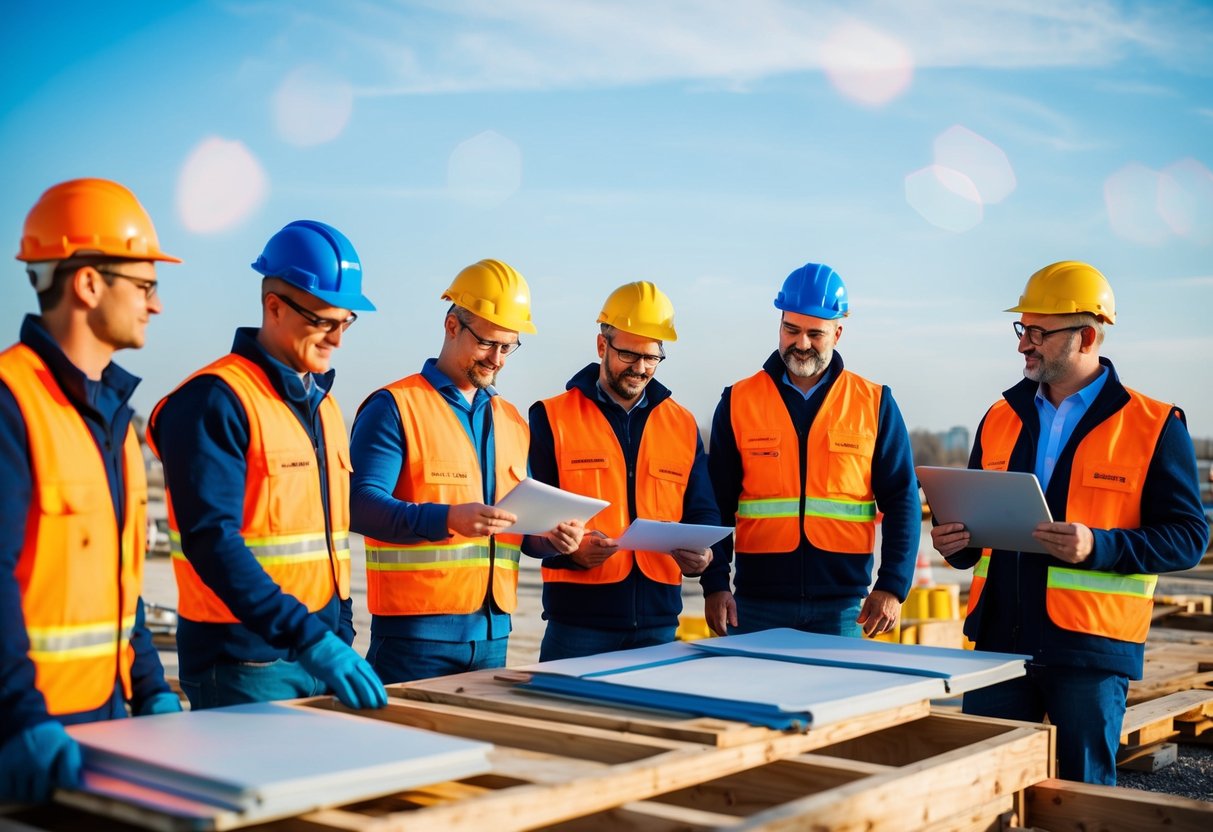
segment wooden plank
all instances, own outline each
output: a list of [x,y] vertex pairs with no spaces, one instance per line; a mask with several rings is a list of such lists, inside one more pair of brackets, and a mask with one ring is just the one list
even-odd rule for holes
[[1018,791],[1047,777],[1052,768],[1052,726],[1019,726],[1001,735],[896,769],[788,803],[745,819],[736,830],[804,830],[811,819],[812,828],[841,832],[880,829],[919,829],[950,820],[964,807],[983,804]]
[[1120,741],[1122,746],[1142,746],[1168,739],[1176,734],[1175,720],[1189,718],[1198,720],[1205,715],[1213,712],[1213,691],[1188,690],[1177,692],[1155,699],[1128,707],[1123,720]]
[[1063,830],[1099,830],[1103,832],[1135,832],[1164,828],[1171,832],[1206,832],[1213,827],[1213,803],[1126,788],[1102,786],[1058,780],[1048,780],[1028,787],[1025,808],[1025,824],[1059,832]]
[[1178,756],[1177,750],[1178,746],[1174,743],[1162,743],[1157,745],[1138,749],[1122,749],[1117,756],[1117,768],[1126,770],[1153,773],[1175,763]]
[[1162,626],[1176,629],[1195,630],[1208,633],[1213,631],[1213,614],[1201,612],[1175,612],[1159,622]]

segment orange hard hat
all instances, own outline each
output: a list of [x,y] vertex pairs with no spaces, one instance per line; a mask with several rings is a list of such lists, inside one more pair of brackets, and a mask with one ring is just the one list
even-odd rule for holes
[[80,255],[96,255],[141,260],[180,263],[180,259],[161,251],[153,223],[146,211],[131,191],[117,183],[106,179],[86,178],[67,181],[53,186],[44,192],[27,216],[17,259],[28,262],[57,261]]

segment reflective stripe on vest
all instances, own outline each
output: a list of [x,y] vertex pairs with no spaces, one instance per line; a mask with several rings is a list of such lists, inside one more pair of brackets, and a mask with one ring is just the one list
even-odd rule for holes
[[20,409],[27,433],[33,486],[23,541],[15,572],[35,675],[35,687],[43,694],[49,714],[60,715],[97,709],[110,701],[119,682],[127,700],[132,695],[130,671],[135,657],[130,642],[141,590],[147,526],[146,515],[147,491],[143,457],[133,428],[128,428],[123,447],[123,522],[120,530],[114,511],[107,471],[94,437],[41,358],[29,347],[18,344],[0,354],[0,380],[8,387]]
[[[318,409],[325,448],[323,471],[328,498],[327,519],[321,487],[322,467],[311,438],[291,408],[282,400],[262,368],[242,357],[231,353],[190,376],[215,375],[225,382],[242,404],[249,428],[241,538],[260,566],[279,587],[314,612],[328,605],[335,592],[341,600],[349,597],[349,479],[351,471],[345,425],[333,397],[325,395]],[[188,620],[211,623],[237,623],[237,617],[201,579],[184,552],[170,489],[168,495],[172,560],[179,590],[179,613]],[[156,406],[150,421],[154,424],[166,399]]]
[[[552,432],[561,489],[611,502],[587,523],[587,530],[599,530],[609,537],[618,537],[630,523],[627,466],[618,438],[597,405],[576,388],[543,402]],[[644,519],[678,521],[683,515],[684,499],[697,447],[698,429],[692,414],[668,397],[653,407],[645,423],[636,460],[634,489],[637,516]],[[582,570],[542,568],[544,581],[590,584],[617,583],[631,574],[634,561],[646,577],[663,584],[678,585],[682,580],[681,570],[669,554],[620,549],[596,568]]]
[[[1148,466],[1167,418],[1175,411],[1171,406],[1127,389],[1130,401],[1081,438],[1073,457],[1064,519],[1096,529],[1131,529],[1140,527],[1141,500]],[[1045,604],[1051,622],[1063,629],[1134,643],[1144,643],[1150,625],[1156,576],[1073,569],[1049,565]],[[1005,470],[1022,427],[1021,419],[1004,399],[995,404],[986,415],[979,436],[983,454],[983,466]],[[975,609],[985,583],[975,577],[970,593],[970,610]]]
[[[470,538],[454,535],[441,542],[423,541],[412,544],[399,544],[366,537],[366,558],[369,609],[373,615],[462,614],[474,612],[483,605],[491,589],[493,601],[506,613],[515,610],[521,535],[502,535]],[[477,452],[448,402],[418,373],[387,386],[395,401],[401,421],[407,455],[392,496],[405,502],[451,504],[484,502],[484,489]],[[525,477],[529,430],[515,408],[498,395],[490,399],[493,424],[496,493],[494,501],[503,497]]]
[[[745,554],[786,553],[798,548],[802,532],[815,549],[867,555],[874,550],[876,506],[871,484],[871,470],[877,434],[882,387],[844,370],[832,384],[809,431],[805,449],[809,462],[802,463],[798,434],[773,378],[764,370],[733,385],[730,403],[731,423],[742,464],[742,482],[736,517],[736,551]],[[802,466],[808,480],[802,483]]]

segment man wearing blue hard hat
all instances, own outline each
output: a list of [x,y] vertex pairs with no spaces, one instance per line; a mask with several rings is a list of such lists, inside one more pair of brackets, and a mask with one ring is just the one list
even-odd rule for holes
[[[920,506],[908,432],[890,390],[846,370],[836,349],[849,308],[845,283],[831,267],[811,262],[789,274],[773,304],[781,311],[779,348],[757,373],[724,390],[714,416],[708,462],[722,518],[735,520],[735,596],[729,582],[730,556],[715,559],[703,579],[707,623],[716,632],[750,632],[776,627],[847,636],[874,635],[892,631],[913,579],[920,532]],[[883,513],[881,558],[872,587],[877,510]]]
[[174,566],[179,592],[178,648],[181,684],[194,709],[333,693],[349,708],[372,708],[386,705],[386,691],[370,666],[350,647],[354,636],[349,585],[349,485],[351,466],[344,422],[330,391],[334,376],[329,360],[360,311],[376,308],[361,292],[362,265],[350,241],[337,229],[317,221],[295,221],[274,235],[251,267],[261,275],[262,327],[237,329],[231,352],[195,373],[158,404],[149,421],[148,441],[164,463]]

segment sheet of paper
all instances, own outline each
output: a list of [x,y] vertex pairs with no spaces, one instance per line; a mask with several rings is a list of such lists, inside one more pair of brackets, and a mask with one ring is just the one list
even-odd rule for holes
[[518,522],[505,530],[514,534],[544,534],[562,522],[576,519],[585,522],[609,505],[608,501],[583,496],[551,486],[530,477],[521,482],[495,505],[518,516]]
[[703,550],[709,547],[732,533],[731,527],[679,523],[637,519],[628,528],[617,540],[621,548],[670,553],[675,549]]

